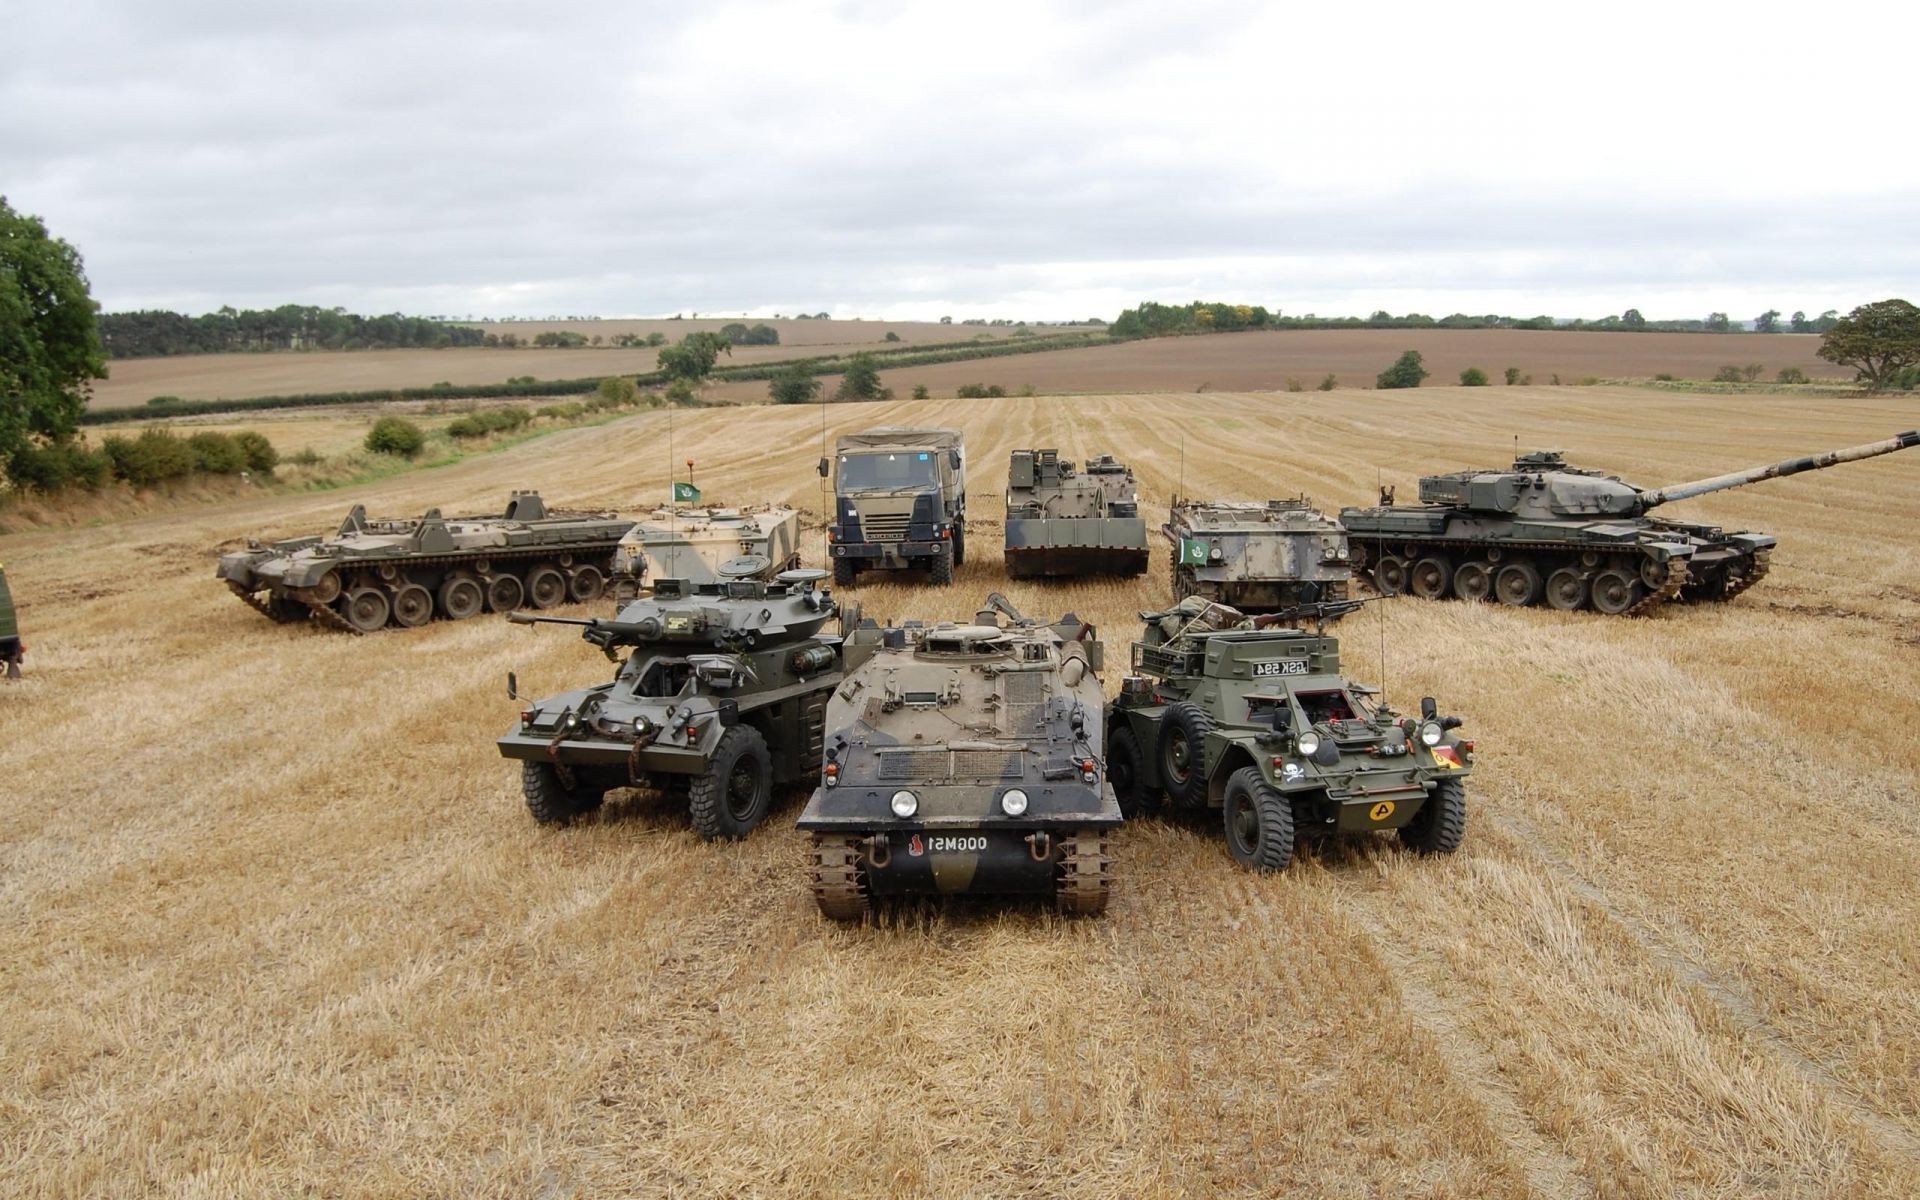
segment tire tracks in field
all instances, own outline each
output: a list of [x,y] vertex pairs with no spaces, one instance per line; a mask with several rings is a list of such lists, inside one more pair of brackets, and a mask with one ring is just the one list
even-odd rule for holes
[[1713,970],[1701,945],[1689,934],[1664,922],[1656,924],[1625,911],[1601,888],[1589,881],[1527,816],[1505,810],[1492,819],[1572,893],[1599,911],[1625,933],[1656,967],[1709,1000],[1757,1046],[1766,1049],[1788,1072],[1814,1089],[1871,1133],[1888,1152],[1920,1162],[1920,1136],[1876,1107],[1823,1062],[1794,1045],[1785,1033],[1774,1026],[1745,984]]

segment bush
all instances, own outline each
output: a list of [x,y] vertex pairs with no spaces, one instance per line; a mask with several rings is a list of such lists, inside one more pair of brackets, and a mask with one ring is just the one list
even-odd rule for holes
[[468,415],[457,418],[446,427],[447,434],[452,438],[464,440],[484,436],[488,431],[483,422],[476,415]]
[[929,398],[929,390],[926,384],[915,384],[912,390],[912,398],[918,400],[923,400]]
[[1489,378],[1485,371],[1477,367],[1469,367],[1461,372],[1460,379],[1461,386],[1488,386]]
[[180,397],[169,395],[163,395],[150,398],[146,406],[158,408],[164,408],[183,403]]
[[[587,405],[580,402],[568,402],[559,404],[543,406],[536,410],[536,416],[565,421],[575,420],[584,415],[587,410]],[[639,396],[636,391],[635,401]]]
[[53,493],[73,484],[97,489],[112,476],[112,462],[103,451],[94,449],[79,441],[68,440],[43,444],[26,442],[18,446],[6,464],[6,475],[16,486]]
[[535,384],[535,378],[531,376],[515,376],[508,379],[508,384],[518,386],[529,386]]
[[1756,382],[1764,373],[1764,364],[1754,363],[1747,365],[1740,370],[1745,382]]
[[369,452],[397,455],[410,458],[418,454],[425,444],[425,437],[418,426],[402,418],[390,416],[381,418],[374,423],[363,444]]
[[1324,392],[1329,392],[1336,389],[1338,385],[1337,380],[1337,376],[1332,373],[1328,373],[1320,382],[1317,386],[1317,390]]
[[621,377],[608,377],[600,382],[596,390],[597,396],[614,406],[629,406],[635,403],[638,397],[638,389],[631,380]]
[[1422,356],[1417,350],[1408,350],[1390,368],[1378,375],[1376,386],[1382,389],[1417,388],[1431,373],[1424,368]]
[[1776,377],[1776,381],[1781,384],[1804,384],[1808,382],[1808,378],[1802,369],[1795,367],[1787,367],[1779,370]]
[[881,399],[883,390],[875,359],[869,354],[862,353],[851,356],[833,399],[837,401],[860,401]]
[[1743,382],[1743,373],[1740,367],[1733,365],[1726,365],[1719,369],[1717,373],[1712,377],[1712,382],[1731,383]]
[[658,331],[655,331],[648,334],[645,339],[645,345],[649,347],[659,347],[665,345],[668,340],[664,334]]
[[1675,377],[1672,373],[1666,372],[1662,372],[1654,374],[1653,379],[1660,382],[1670,382],[1674,381]]
[[663,394],[667,403],[679,406],[692,406],[696,401],[696,395],[693,386],[686,379],[676,379],[665,388]]
[[976,383],[961,385],[956,391],[956,397],[966,399],[993,398],[1003,397],[1007,394],[1001,385],[987,385]]
[[1305,390],[1304,384],[1298,378],[1290,377],[1286,381],[1285,390],[1290,393],[1301,392]]
[[194,469],[194,455],[186,442],[165,429],[149,428],[133,439],[110,437],[103,442],[103,449],[111,461],[116,475],[137,486],[149,486],[188,475]]
[[884,336],[883,341],[892,343],[896,343],[902,340],[897,332],[889,330]]
[[1519,368],[1510,366],[1504,370],[1504,377],[1506,385],[1512,386],[1518,383],[1521,373]]
[[769,382],[768,390],[770,399],[779,404],[806,404],[818,399],[824,389],[823,383],[814,375],[811,362],[796,362],[776,374]]
[[310,447],[305,447],[287,456],[284,461],[289,464],[297,466],[316,466],[324,461],[322,456]]
[[237,474],[246,469],[246,454],[231,437],[222,433],[208,431],[193,434],[186,440],[193,459],[194,469],[211,474]]

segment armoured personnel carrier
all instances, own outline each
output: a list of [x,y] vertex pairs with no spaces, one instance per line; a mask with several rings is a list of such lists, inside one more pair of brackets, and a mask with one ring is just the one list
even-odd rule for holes
[[[861,571],[926,566],[934,584],[951,583],[954,569],[965,562],[965,477],[962,436],[957,430],[884,427],[839,437],[832,466],[835,485],[835,511],[828,528],[828,552],[837,586],[852,585]],[[822,458],[818,469],[822,477],[829,475],[830,461]]]
[[1559,451],[1518,456],[1508,470],[1464,471],[1420,478],[1418,505],[1393,505],[1388,491],[1379,506],[1342,509],[1341,519],[1351,537],[1354,568],[1384,594],[1407,593],[1425,599],[1497,600],[1510,605],[1546,604],[1561,611],[1588,608],[1610,615],[1643,613],[1667,601],[1726,601],[1740,594],[1766,576],[1774,536],[1650,517],[1650,510],[1674,501],[1888,453],[1920,443],[1920,433],[1908,432],[1877,442],[1660,488],[1642,489],[1599,471],[1569,467]]
[[[1168,611],[1143,613],[1144,637],[1132,646],[1132,668],[1108,714],[1107,770],[1120,804],[1130,817],[1154,805],[1163,793],[1177,807],[1220,809],[1227,848],[1236,862],[1259,871],[1279,871],[1290,865],[1298,837],[1395,830],[1403,844],[1425,853],[1450,853],[1461,843],[1466,822],[1465,779],[1471,774],[1473,743],[1458,736],[1459,718],[1439,715],[1432,697],[1422,699],[1420,717],[1402,716],[1382,703],[1377,692],[1349,681],[1341,672],[1338,641],[1324,633],[1324,622],[1364,602],[1355,600],[1314,604],[1249,619],[1239,611],[1192,596]],[[1310,617],[1315,628],[1295,623]]]
[[15,608],[5,574],[4,565],[0,565],[0,667],[6,679],[17,679],[21,677],[26,648],[20,636]]
[[1106,835],[1122,816],[1101,768],[1103,744],[1099,645],[1090,626],[1070,615],[1049,626],[1027,621],[996,594],[971,623],[907,624],[886,630],[867,622],[853,632],[846,647],[847,675],[827,707],[828,738],[819,783],[797,824],[812,834],[811,884],[818,907],[830,919],[859,920],[883,897],[963,893],[1049,895],[1061,913],[1091,915],[1105,910],[1110,882]]
[[714,507],[658,509],[636,522],[614,551],[611,567],[611,588],[617,609],[638,598],[648,578],[663,578],[709,584],[719,579],[718,568],[725,562],[752,554],[767,559],[769,576],[800,566],[798,550],[799,515],[796,509],[766,504],[743,509]]
[[1172,544],[1171,580],[1175,601],[1195,596],[1250,612],[1274,611],[1300,604],[1344,599],[1349,595],[1351,575],[1347,534],[1336,521],[1312,508],[1304,497],[1264,502],[1204,502],[1175,499],[1163,532]]
[[827,697],[841,681],[841,638],[821,631],[839,612],[830,595],[816,586],[824,570],[790,570],[767,580],[765,558],[750,556],[724,564],[713,584],[657,578],[652,594],[627,606],[616,619],[569,619],[513,613],[510,621],[576,625],[618,665],[612,682],[565,692],[525,706],[516,725],[496,742],[503,756],[520,762],[525,803],[536,821],[560,825],[600,806],[608,789],[645,786],[686,800],[695,829],[706,839],[742,838],[767,817],[774,786],[818,777]]
[[388,625],[419,627],[437,617],[462,620],[485,611],[508,612],[526,602],[543,609],[568,601],[589,602],[602,595],[614,550],[634,522],[608,513],[548,511],[537,492],[513,492],[502,515],[443,517],[437,508],[411,519],[372,519],[356,504],[333,537],[309,536],[263,544],[250,538],[247,550],[223,555],[216,573],[243,601],[277,622],[294,623],[312,619],[351,632],[368,633]]
[[1089,460],[1082,472],[1052,448],[1012,451],[1006,500],[1005,561],[1010,578],[1103,574],[1138,575],[1148,566],[1147,530],[1138,510],[1136,481],[1131,470],[1108,454]]

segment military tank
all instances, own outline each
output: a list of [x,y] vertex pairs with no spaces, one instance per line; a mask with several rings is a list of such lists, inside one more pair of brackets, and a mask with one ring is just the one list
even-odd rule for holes
[[1642,489],[1596,470],[1571,467],[1558,450],[1521,454],[1507,470],[1463,471],[1420,478],[1418,505],[1395,505],[1388,490],[1379,506],[1343,508],[1340,518],[1351,539],[1353,568],[1384,594],[1408,593],[1424,599],[1484,600],[1622,615],[1642,614],[1668,601],[1729,601],[1767,575],[1774,536],[1652,517],[1650,511],[1670,502],[1880,455],[1920,444],[1920,433],[1906,432],[1885,440],[1660,488]]
[[1005,567],[1011,579],[1095,574],[1138,575],[1148,566],[1148,539],[1144,520],[1139,516],[1135,477],[1129,468],[1106,453],[1087,461],[1084,471],[1076,471],[1073,461],[1060,459],[1055,448],[1012,451],[1006,500]]
[[1304,603],[1341,600],[1349,595],[1351,575],[1347,535],[1338,522],[1312,508],[1305,497],[1259,502],[1174,500],[1163,533],[1172,544],[1171,582],[1174,600],[1195,596],[1250,612],[1276,611]]
[[1419,717],[1397,714],[1371,689],[1348,680],[1342,673],[1337,639],[1326,635],[1324,624],[1366,601],[1323,602],[1253,617],[1196,596],[1166,611],[1141,613],[1144,636],[1132,646],[1132,668],[1108,714],[1107,771],[1120,805],[1129,817],[1142,814],[1164,796],[1179,808],[1220,810],[1227,849],[1237,863],[1258,871],[1282,871],[1292,862],[1298,837],[1396,832],[1401,843],[1421,853],[1450,853],[1460,845],[1466,826],[1465,779],[1472,773],[1474,742],[1459,737],[1460,718],[1440,715],[1434,698],[1422,698]]
[[5,574],[4,565],[0,565],[0,672],[8,679],[21,679],[26,647],[19,633],[15,608]]
[[[502,755],[521,763],[522,789],[529,812],[541,823],[563,824],[600,806],[608,790],[641,786],[686,799],[694,828],[707,840],[744,837],[767,817],[774,786],[818,777],[827,699],[842,679],[841,636],[821,632],[840,612],[830,594],[816,586],[824,570],[788,570],[767,580],[764,556],[744,556],[723,564],[714,583],[656,578],[652,594],[625,607],[616,619],[574,619],[513,612],[513,623],[575,625],[618,666],[611,682],[560,693],[525,706],[515,726],[496,741]],[[509,675],[509,695],[517,698],[518,680]]]
[[720,564],[755,554],[767,559],[769,576],[798,567],[799,514],[796,509],[772,504],[745,508],[660,508],[638,521],[615,549],[611,565],[611,588],[617,609],[639,598],[649,576],[701,583],[716,582]]
[[356,504],[332,537],[308,536],[264,544],[249,538],[247,549],[221,556],[216,573],[241,600],[278,623],[314,621],[351,632],[369,633],[387,626],[419,627],[438,617],[461,620],[487,611],[508,612],[527,602],[544,609],[568,601],[589,602],[602,596],[614,550],[635,522],[609,513],[548,511],[537,492],[515,491],[501,515],[443,517],[436,507],[417,519],[372,519]]
[[819,782],[797,824],[812,835],[810,882],[817,905],[829,919],[858,920],[885,898],[940,894],[1035,894],[1049,896],[1064,915],[1091,915],[1105,911],[1111,883],[1106,833],[1123,819],[1101,767],[1103,751],[1099,645],[1090,626],[1070,615],[1049,626],[1027,620],[996,594],[971,622],[883,627],[863,622],[846,645],[847,675],[827,707],[828,736]]

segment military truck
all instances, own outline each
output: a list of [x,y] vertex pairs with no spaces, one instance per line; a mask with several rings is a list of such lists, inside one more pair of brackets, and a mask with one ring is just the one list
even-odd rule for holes
[[26,647],[19,633],[16,610],[7,581],[4,566],[0,563],[0,663],[4,668],[4,678],[17,679],[21,677]]
[[1433,697],[1422,698],[1418,718],[1395,713],[1374,690],[1351,682],[1342,674],[1337,639],[1326,635],[1324,623],[1363,601],[1323,602],[1250,618],[1231,608],[1191,596],[1170,610],[1142,613],[1144,636],[1132,646],[1132,667],[1108,713],[1107,771],[1123,811],[1132,817],[1153,807],[1162,795],[1182,809],[1219,809],[1228,850],[1236,862],[1264,873],[1289,866],[1299,837],[1394,830],[1402,843],[1423,853],[1450,853],[1461,844],[1466,822],[1465,779],[1472,773],[1474,742],[1459,737],[1460,718],[1440,715]]
[[362,505],[354,506],[333,537],[308,536],[264,544],[249,538],[247,549],[221,556],[216,573],[242,601],[278,623],[298,623],[309,619],[354,633],[368,633],[388,626],[419,627],[438,617],[463,620],[485,611],[508,612],[527,602],[539,608],[600,598],[615,549],[634,521],[604,512],[549,512],[536,491],[515,491],[501,515],[443,517],[436,507],[417,519],[370,519]]
[[1107,453],[1087,461],[1084,471],[1076,471],[1073,461],[1060,459],[1055,448],[1012,451],[1006,497],[1005,560],[1008,577],[1019,578],[1097,574],[1138,575],[1148,566],[1147,530],[1138,510],[1136,479],[1130,469]]
[[1728,601],[1758,583],[1768,572],[1774,536],[1648,516],[1650,510],[1670,502],[1880,455],[1920,444],[1920,432],[1909,432],[1876,442],[1655,489],[1641,489],[1603,472],[1570,466],[1558,450],[1519,455],[1507,470],[1465,471],[1420,478],[1418,505],[1394,505],[1390,490],[1376,507],[1342,509],[1341,518],[1352,541],[1353,568],[1384,594],[1408,593],[1423,599],[1495,600],[1515,607],[1543,603],[1560,611],[1587,608],[1609,615],[1640,615],[1668,601]]
[[[764,557],[746,556],[722,565],[715,583],[655,579],[652,594],[629,605],[614,619],[555,618],[516,611],[508,617],[513,623],[575,625],[617,665],[613,681],[550,696],[525,706],[515,726],[496,741],[502,756],[520,762],[524,799],[535,821],[561,825],[600,807],[608,790],[625,787],[651,788],[686,802],[695,829],[708,840],[744,837],[766,818],[775,786],[815,778],[820,768],[824,718],[829,695],[841,680],[841,637],[821,631],[840,611],[829,594],[815,585],[827,575],[823,570],[788,570],[768,581]],[[518,680],[509,675],[509,695],[517,699]]]
[[[926,566],[934,584],[951,583],[954,568],[964,563],[966,490],[962,436],[957,430],[884,427],[839,437],[833,467],[836,507],[828,529],[828,552],[837,586],[850,586],[862,571]],[[823,458],[818,467],[822,478],[829,474],[830,462]]]
[[1092,627],[1070,614],[1050,626],[1026,620],[996,593],[970,623],[905,624],[884,629],[867,621],[853,632],[846,647],[847,675],[827,706],[828,735],[819,782],[797,824],[812,834],[811,887],[821,913],[836,920],[858,920],[886,898],[938,894],[1035,894],[1049,896],[1064,915],[1090,915],[1105,911],[1112,879],[1106,836],[1122,816],[1102,770],[1101,652]]
[[617,611],[640,596],[648,578],[667,578],[696,583],[710,583],[719,579],[718,566],[737,558],[756,554],[767,559],[770,576],[800,566],[798,549],[799,517],[797,510],[773,504],[744,508],[676,507],[658,509],[638,521],[616,547],[611,564],[611,587]]
[[1342,600],[1350,595],[1351,575],[1347,535],[1338,522],[1312,508],[1304,496],[1263,502],[1174,500],[1162,532],[1172,545],[1171,581],[1174,600],[1195,596],[1250,612],[1276,611],[1304,603]]

